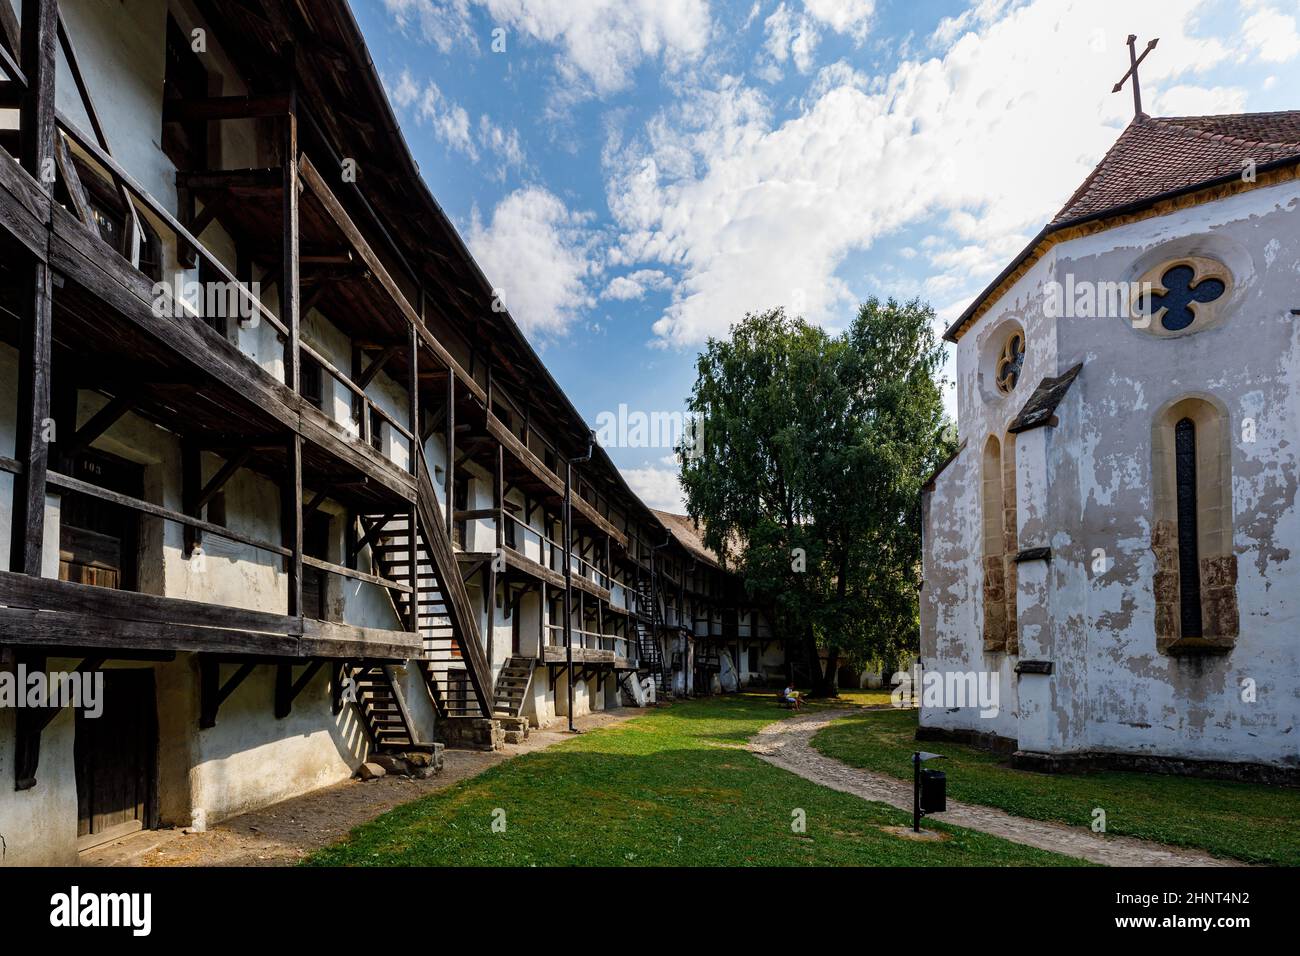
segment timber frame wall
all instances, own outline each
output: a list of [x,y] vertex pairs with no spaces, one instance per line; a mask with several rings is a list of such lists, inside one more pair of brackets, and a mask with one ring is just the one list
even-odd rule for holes
[[[726,644],[737,639],[738,588],[731,576],[692,557],[627,486],[506,312],[415,170],[353,17],[344,2],[302,5],[281,0],[192,1],[249,86],[244,95],[165,100],[163,124],[253,122],[276,144],[277,166],[253,169],[193,169],[176,172],[176,208],[166,208],[115,157],[57,0],[23,0],[21,24],[0,0],[0,108],[18,108],[17,140],[0,150],[0,332],[18,353],[16,449],[0,466],[13,475],[11,564],[0,579],[0,654],[40,667],[52,655],[86,660],[196,652],[218,661],[280,666],[291,701],[293,666],[419,660],[429,648],[416,597],[427,587],[411,533],[401,578],[357,569],[356,554],[379,543],[377,527],[394,517],[419,530],[471,689],[451,715],[491,714],[497,616],[525,591],[538,590],[543,608],[562,595],[572,610],[557,623],[543,611],[538,661],[574,680],[646,669],[636,619],[653,619],[659,632]],[[87,494],[184,528],[188,550],[209,534],[255,548],[282,560],[287,586],[283,615],[58,581],[47,568],[46,496]],[[114,492],[70,474],[66,464],[129,412],[178,436],[183,448],[183,510]],[[279,375],[265,368],[174,298],[160,297],[140,267],[145,228],[167,233],[181,260],[234,287],[252,316],[275,331],[283,352]],[[403,617],[403,630],[379,630],[314,619],[303,612],[304,568],[386,588]],[[276,482],[281,490],[282,535],[269,542],[200,517],[230,476],[245,469]],[[352,516],[347,560],[335,564],[304,553],[304,522],[328,498]],[[304,360],[351,393],[358,430],[342,428],[302,394]],[[352,368],[339,368],[304,333],[302,317],[314,307],[352,339]],[[87,174],[119,197],[125,221],[120,244],[105,242],[87,204]],[[80,427],[59,408],[51,382],[105,396],[104,407]],[[91,129],[56,110],[55,77],[60,56],[68,67]],[[367,389],[381,371],[406,391],[405,424],[374,401]],[[490,508],[457,507],[457,483],[469,472],[492,485]],[[239,240],[237,261],[222,261],[201,239],[215,222]],[[468,551],[462,529],[478,521],[493,527],[496,548]],[[225,463],[205,484],[197,464],[200,454],[218,454]],[[405,464],[375,447],[376,427],[404,452]],[[426,462],[425,443],[438,435],[443,460]],[[349,157],[366,157],[352,179],[338,175]],[[473,606],[465,584],[477,574],[483,607]],[[276,292],[270,306],[254,293],[253,279]],[[637,594],[655,594],[661,606],[653,616]]]

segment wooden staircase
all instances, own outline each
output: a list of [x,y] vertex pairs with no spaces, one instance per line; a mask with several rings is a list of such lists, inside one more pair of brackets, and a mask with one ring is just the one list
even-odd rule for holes
[[510,717],[519,717],[531,683],[536,663],[536,659],[512,655],[506,662],[495,684],[495,695],[494,714]]
[[357,708],[370,738],[372,749],[377,752],[410,750],[420,745],[398,686],[389,666],[373,665],[358,665],[350,668],[348,674],[354,682]]
[[670,673],[666,668],[658,639],[658,629],[660,622],[660,612],[653,575],[639,575],[637,587],[637,606],[634,618],[638,647],[638,676],[649,675],[654,683],[656,700],[663,700],[671,696],[671,686]]
[[[439,717],[491,717],[493,683],[479,635],[478,625],[446,528],[422,454],[417,456],[417,522],[415,530],[416,594],[389,591],[400,620],[409,623],[412,599],[416,600],[417,628],[422,637],[422,655],[417,661]],[[411,528],[407,515],[362,515],[361,522],[364,533],[369,536],[377,574],[402,583],[409,581]]]

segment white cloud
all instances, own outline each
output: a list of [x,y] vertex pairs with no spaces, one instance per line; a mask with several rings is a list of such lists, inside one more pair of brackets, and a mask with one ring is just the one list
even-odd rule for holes
[[660,270],[639,270],[628,275],[616,277],[610,281],[601,298],[625,301],[640,299],[649,291],[664,291],[672,287],[672,279]]
[[570,212],[559,198],[543,188],[532,186],[513,191],[496,206],[490,223],[482,223],[476,208],[468,231],[467,244],[516,321],[529,335],[550,336],[563,334],[580,310],[595,305],[595,299],[588,289],[588,282],[600,272],[592,255],[594,238],[590,228],[590,215]]
[[1131,118],[1131,97],[1109,93],[1127,63],[1126,34],[1162,37],[1158,53],[1144,62],[1142,76],[1147,102],[1161,106],[1240,105],[1238,90],[1197,85],[1197,76],[1229,58],[1236,41],[1201,40],[1190,35],[1200,0],[1169,0],[1158,9],[1126,0],[1093,0],[1085,5],[1039,0],[1013,5],[987,0],[949,34],[954,40],[937,57],[903,60],[892,74],[867,84],[848,66],[820,73],[799,113],[778,123],[763,92],[727,76],[708,88],[694,88],[647,123],[642,133],[606,150],[607,200],[621,234],[610,261],[672,268],[681,274],[671,302],[654,328],[662,344],[687,347],[726,330],[746,312],[782,305],[829,325],[847,315],[861,286],[840,273],[849,255],[904,227],[938,222],[947,235],[942,243],[918,246],[933,273],[923,290],[947,306],[977,292],[1063,203]]
[[437,138],[451,149],[460,153],[476,163],[482,151],[493,155],[497,161],[496,179],[503,179],[510,169],[522,169],[525,165],[525,156],[518,131],[512,127],[508,129],[497,124],[486,114],[481,115],[477,124],[473,123],[467,110],[446,96],[435,82],[429,80],[422,89],[408,69],[403,69],[394,85],[385,80],[385,87],[392,102],[400,109],[413,108],[417,122],[429,124]]
[[1274,9],[1266,8],[1253,13],[1245,22],[1242,29],[1242,34],[1248,48],[1257,52],[1259,58],[1265,62],[1280,63],[1288,61],[1300,54],[1300,35],[1295,17],[1283,14]]
[[495,124],[486,113],[480,117],[478,136],[480,144],[498,158],[498,178],[504,178],[506,172],[511,168],[523,168],[525,161],[524,152],[520,142],[518,131],[513,127],[508,130]]
[[791,59],[799,73],[808,73],[813,67],[813,56],[820,37],[814,18],[807,15],[796,14],[783,1],[765,21],[766,37],[765,48],[774,61],[779,64]]
[[841,34],[850,33],[860,38],[865,35],[875,8],[875,0],[805,0],[805,8],[810,16]]
[[640,468],[621,468],[620,470],[632,491],[649,507],[681,514],[685,511],[685,501],[676,467],[650,467]]
[[409,70],[404,69],[399,76],[396,84],[390,86],[388,80],[384,77],[384,86],[391,102],[399,108],[405,108],[414,103],[420,92],[419,87]]
[[417,116],[419,120],[430,122],[438,139],[454,150],[462,152],[472,160],[478,160],[478,152],[472,137],[468,112],[461,106],[447,99],[436,84],[430,81],[425,87],[419,98]]
[[406,32],[417,32],[423,40],[432,44],[442,53],[447,54],[461,44],[477,50],[477,40],[470,21],[469,0],[383,0],[385,7],[400,29]]

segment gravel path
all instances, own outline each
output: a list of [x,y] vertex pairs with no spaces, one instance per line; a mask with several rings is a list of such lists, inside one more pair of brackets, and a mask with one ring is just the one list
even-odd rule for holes
[[[1097,835],[1087,829],[1021,818],[993,808],[957,803],[949,798],[946,812],[935,816],[936,820],[1001,837],[1010,841],[1111,866],[1236,866],[1244,864],[1211,856],[1199,851],[1171,847],[1130,837]],[[912,784],[892,777],[852,767],[819,753],[811,745],[812,737],[835,719],[859,712],[850,710],[823,711],[774,722],[749,741],[749,749],[767,762],[829,788],[912,812]]]

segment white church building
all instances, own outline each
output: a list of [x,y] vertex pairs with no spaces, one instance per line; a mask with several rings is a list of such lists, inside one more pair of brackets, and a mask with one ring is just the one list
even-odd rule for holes
[[1161,118],[1139,114],[1061,211],[946,332],[956,351],[960,449],[924,490],[920,657],[923,670],[943,672],[950,690],[975,676],[996,677],[1000,701],[992,714],[973,701],[922,699],[918,738],[972,740],[1010,751],[1016,766],[1049,770],[1105,766],[1290,782],[1300,781],[1300,374],[1300,111],[1265,114]]

